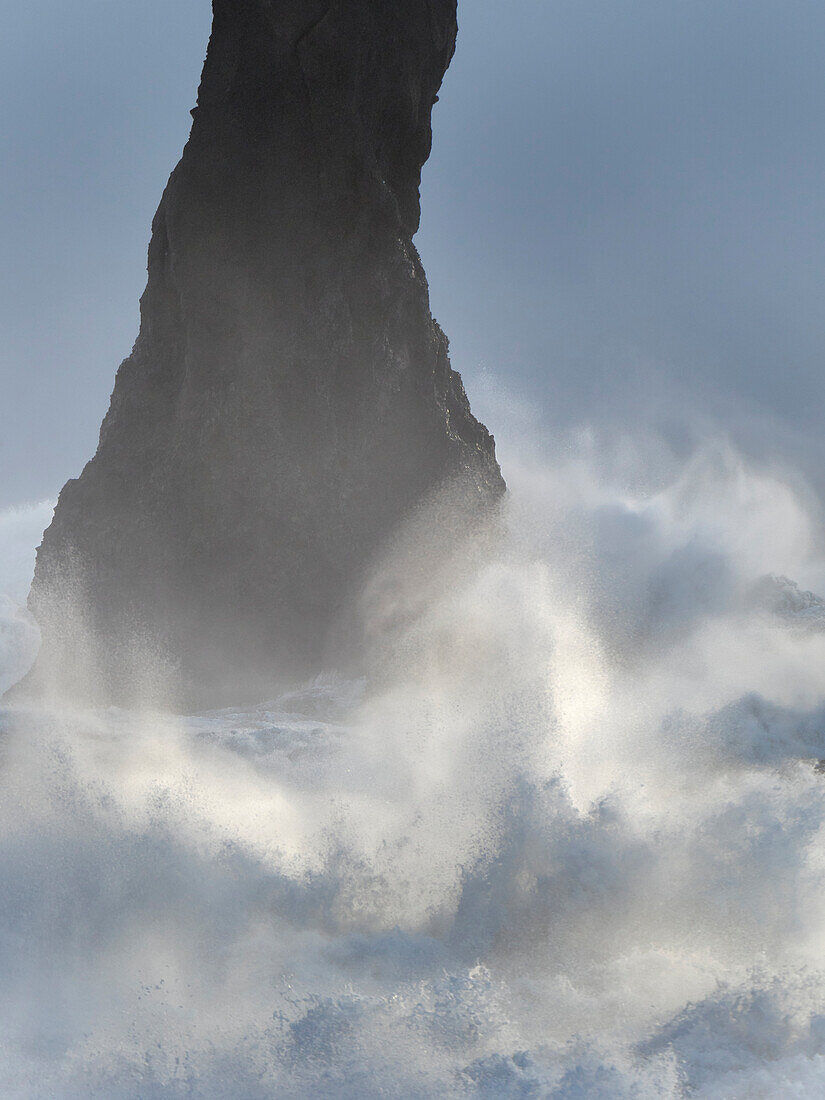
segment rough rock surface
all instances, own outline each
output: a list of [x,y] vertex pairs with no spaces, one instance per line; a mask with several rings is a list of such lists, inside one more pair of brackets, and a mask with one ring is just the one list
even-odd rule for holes
[[253,690],[273,674],[302,674],[323,663],[330,628],[356,594],[366,568],[400,520],[446,479],[460,486],[458,509],[495,502],[504,489],[490,434],[472,415],[459,375],[450,368],[447,340],[430,315],[426,277],[412,240],[419,225],[419,175],[431,149],[431,111],[455,46],[457,0],[214,0],[214,21],[191,136],[154,219],[140,336],[119,371],[96,455],[77,480],[67,483],[39,553],[30,605],[42,628],[45,644],[29,686],[49,681],[79,695],[129,702],[144,663],[172,661],[178,702],[206,704]]

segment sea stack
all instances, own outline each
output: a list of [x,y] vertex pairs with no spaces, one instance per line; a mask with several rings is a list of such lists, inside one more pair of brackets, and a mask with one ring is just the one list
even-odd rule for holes
[[90,701],[131,702],[139,695],[142,669],[167,668],[169,701],[185,706],[211,706],[262,691],[267,682],[311,674],[327,663],[330,633],[352,603],[375,557],[403,520],[442,485],[453,485],[459,511],[487,510],[504,491],[491,435],[472,415],[460,377],[450,366],[447,340],[430,313],[427,282],[413,239],[420,222],[420,172],[431,151],[431,112],[457,40],[456,0],[214,0],[214,22],[190,137],[154,220],[138,342],[119,370],[96,455],[62,493],[40,550],[29,604],[42,629],[43,648],[27,687],[49,686]]

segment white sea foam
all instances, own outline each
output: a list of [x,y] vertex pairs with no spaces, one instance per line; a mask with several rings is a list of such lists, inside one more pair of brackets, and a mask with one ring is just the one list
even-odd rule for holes
[[[564,464],[507,463],[512,492],[505,549],[447,590],[412,624],[396,665],[375,684],[343,682],[334,675],[256,709],[196,716],[5,709],[0,792],[0,1094],[23,1100],[320,1097],[780,1098],[825,1095],[825,776],[825,633],[816,626],[816,602],[792,587],[766,601],[759,579],[769,572],[825,592],[818,520],[798,488],[776,472],[751,468],[725,445],[709,447],[644,493],[629,464],[601,462],[586,444]],[[9,676],[25,663],[24,642],[8,633],[1,652]]]

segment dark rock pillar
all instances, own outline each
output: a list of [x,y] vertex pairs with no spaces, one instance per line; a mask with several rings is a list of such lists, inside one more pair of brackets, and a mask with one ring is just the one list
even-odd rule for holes
[[267,682],[310,671],[323,661],[330,628],[356,594],[370,562],[402,518],[445,480],[457,485],[469,512],[497,500],[504,488],[490,435],[471,413],[459,375],[450,368],[447,340],[430,315],[426,278],[412,239],[419,226],[419,175],[431,149],[431,111],[456,42],[456,0],[214,0],[214,23],[191,134],[154,220],[140,334],[131,355],[120,367],[97,453],[78,479],[66,485],[39,554],[30,605],[43,630],[43,652],[29,685],[52,683],[82,697],[131,702],[160,666],[171,671],[164,693],[181,703],[207,703],[260,691]]

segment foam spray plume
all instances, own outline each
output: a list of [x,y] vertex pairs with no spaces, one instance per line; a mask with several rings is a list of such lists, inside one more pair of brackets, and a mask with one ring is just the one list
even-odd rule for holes
[[807,504],[777,475],[753,469],[723,445],[707,446],[655,493],[639,497],[595,473],[595,457],[585,440],[576,459],[552,467],[512,461],[506,544],[459,578],[454,574],[407,623],[395,665],[374,685],[328,677],[257,708],[182,718],[159,713],[4,710],[2,828],[3,1092],[25,1097],[336,1096],[769,1097],[818,1094],[825,1074],[825,983],[818,958],[825,927],[825,884],[818,842],[825,818],[822,664],[825,653],[825,605],[767,570],[815,579],[823,574]]

